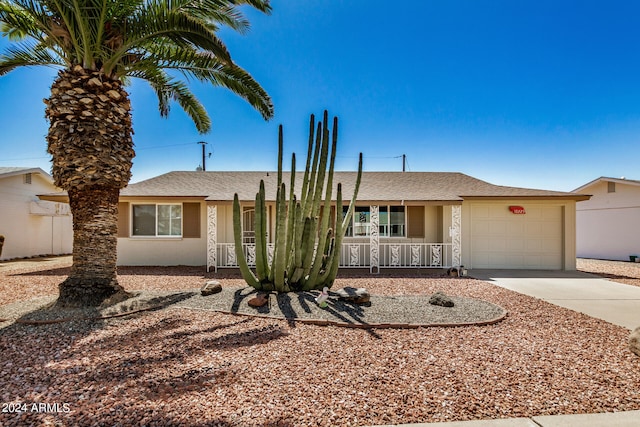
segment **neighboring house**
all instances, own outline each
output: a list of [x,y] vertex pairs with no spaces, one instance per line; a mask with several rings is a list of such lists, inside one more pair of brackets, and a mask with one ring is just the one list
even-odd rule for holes
[[577,248],[577,256],[583,258],[591,258],[615,260],[629,260],[632,255],[640,255],[640,181],[605,177],[600,177],[576,189],[573,193],[585,193],[593,195],[589,200],[578,203],[576,208]]
[[68,254],[72,252],[73,231],[70,210],[67,203],[53,202],[39,199],[37,195],[61,191],[53,183],[51,176],[39,168],[0,167],[0,235],[4,235],[5,239],[0,260],[46,255]]
[[[589,197],[572,193],[497,186],[460,173],[404,172],[364,172],[354,216],[342,248],[341,263],[342,267],[365,267],[374,272],[384,268],[441,268],[463,265],[467,268],[514,268],[574,270],[576,261],[575,242],[575,203]],[[253,228],[254,202],[261,178],[265,181],[270,242],[273,242],[277,172],[172,172],[128,186],[120,192],[118,262],[122,265],[206,265],[209,270],[236,266],[232,220],[232,199],[237,191],[243,210],[243,247],[250,261],[255,251]],[[335,172],[334,191],[338,182],[343,183],[343,197],[348,204],[355,184],[356,172]],[[284,172],[283,179],[288,186],[290,174]],[[300,189],[302,173],[296,183]]]

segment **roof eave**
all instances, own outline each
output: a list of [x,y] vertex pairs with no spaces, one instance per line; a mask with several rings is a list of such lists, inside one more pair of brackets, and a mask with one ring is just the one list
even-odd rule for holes
[[516,199],[539,200],[569,200],[580,201],[589,200],[591,197],[591,195],[579,194],[572,195],[569,194],[565,195],[483,195],[461,196],[464,200],[501,200]]
[[580,192],[587,188],[588,188],[598,183],[603,182],[612,182],[630,185],[640,186],[640,181],[634,180],[630,180],[618,178],[606,177],[602,176],[591,181],[571,191],[574,192]]

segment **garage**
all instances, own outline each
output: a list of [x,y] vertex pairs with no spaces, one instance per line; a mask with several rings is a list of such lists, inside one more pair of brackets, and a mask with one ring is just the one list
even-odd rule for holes
[[527,203],[515,205],[509,203],[475,204],[471,205],[471,254],[472,268],[529,269],[563,270],[563,238],[563,206],[557,205]]

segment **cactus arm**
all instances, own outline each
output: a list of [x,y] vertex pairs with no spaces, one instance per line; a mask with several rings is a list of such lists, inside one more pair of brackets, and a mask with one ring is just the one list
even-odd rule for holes
[[[318,275],[322,267],[327,261],[323,262],[323,257],[326,257],[325,246],[327,242],[329,225],[330,221],[330,211],[334,171],[337,142],[337,133],[338,119],[334,118],[332,139],[331,146],[331,155],[329,165],[323,209],[323,213],[320,226],[319,235],[318,251],[315,258],[313,267],[310,276],[310,282],[316,284]],[[328,155],[329,147],[329,134],[327,121],[328,119],[328,113],[325,109],[324,115],[325,125],[323,135],[323,142],[321,163],[322,170],[326,170],[326,159]],[[318,180],[324,180],[324,174]]]
[[322,138],[322,122],[318,122],[317,127],[314,150],[312,158],[312,170],[309,179],[308,189],[306,194],[303,216],[312,216],[313,203],[315,191],[315,186],[317,182],[316,176],[318,171],[320,156],[320,149]]
[[317,218],[307,218],[309,222],[309,228],[305,227],[303,241],[304,249],[303,264],[302,268],[303,268],[301,283],[302,287],[306,288],[308,284],[313,260],[314,259],[315,243],[316,242],[315,233],[317,233]]
[[283,150],[283,126],[281,125],[279,126],[278,137],[278,164],[277,183],[278,187],[277,187],[279,190],[281,183],[282,185],[282,172]]
[[260,290],[262,287],[261,283],[250,269],[247,264],[243,249],[241,219],[239,199],[237,193],[234,195],[233,214],[233,218],[234,234],[236,258],[243,278],[247,283],[248,285]]
[[314,136],[315,122],[315,117],[312,113],[310,119],[309,134],[306,163],[301,192],[300,193],[301,201],[306,199],[308,189],[310,168],[312,158],[311,154],[313,149]]
[[321,286],[331,288],[335,279],[339,267],[342,243],[345,232],[342,221],[342,184],[338,182],[337,186],[336,207],[336,211],[334,215],[335,225],[335,232],[333,240],[333,247],[330,249],[331,253],[324,271],[319,280]]
[[303,246],[300,244],[305,222],[303,221],[301,213],[301,206],[300,202],[296,202],[294,208],[294,223],[292,231],[293,236],[292,239],[292,252],[290,255],[289,263],[287,269],[292,286],[298,287],[300,278],[302,277],[302,260]]
[[271,266],[268,277],[268,281],[273,284],[274,282],[275,269],[277,252],[280,236],[278,232],[278,229],[280,218],[279,202],[281,189],[279,185],[276,192],[275,207],[275,221],[274,236],[273,240],[274,246],[273,257],[271,262]]
[[286,236],[287,236],[285,248],[286,260],[286,271],[289,279],[293,272],[295,257],[296,248],[295,245],[295,222],[297,201],[295,194],[289,203],[287,209],[287,213],[288,219]]
[[326,172],[329,147],[328,138],[329,140],[327,117],[328,113],[325,109],[323,124],[321,133],[322,133],[320,152],[320,158],[316,183],[314,193],[314,198],[311,216],[318,216],[320,208]]
[[295,212],[297,201],[295,194],[296,157],[294,152],[292,155],[289,200],[287,204],[287,215],[288,219],[286,247],[285,251],[287,259],[287,266],[286,270],[290,275],[293,271],[293,264],[294,260],[293,251],[295,251],[295,236],[296,216]]
[[264,182],[261,179],[259,192],[256,194],[255,213],[255,233],[256,255],[256,274],[259,281],[264,282],[268,281],[268,273],[269,269],[268,262],[267,241],[266,220],[265,192]]
[[285,194],[286,192],[285,186],[283,183],[280,188],[277,208],[278,214],[276,245],[274,256],[274,277],[273,282],[277,290],[286,289],[285,276],[286,261],[287,261],[286,247],[287,235],[286,237],[287,227],[287,218]]

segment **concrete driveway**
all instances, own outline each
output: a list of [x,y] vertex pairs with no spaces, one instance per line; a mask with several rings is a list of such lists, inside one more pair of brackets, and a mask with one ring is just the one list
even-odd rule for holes
[[572,310],[586,314],[629,329],[634,329],[640,325],[640,287],[613,282],[588,273],[576,271],[511,270],[503,270],[475,269],[468,272],[469,276],[524,294],[529,295]]

